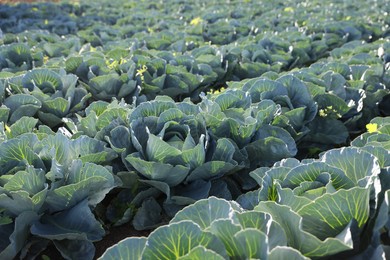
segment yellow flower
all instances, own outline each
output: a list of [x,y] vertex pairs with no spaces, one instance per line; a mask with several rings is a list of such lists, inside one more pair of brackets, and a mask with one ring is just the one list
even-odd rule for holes
[[107,64],[108,68],[113,70],[119,65],[118,61],[114,60],[111,64],[109,61],[106,61],[106,66]]
[[119,61],[117,60],[109,59],[111,60],[106,60],[106,64],[109,69],[113,70],[117,70],[119,69],[119,65],[121,65],[127,62],[127,60],[123,58],[122,57]]
[[226,88],[224,87],[220,87],[222,88],[215,90],[216,89],[211,89],[206,93],[209,94],[213,94],[215,95],[220,94],[226,90]]
[[226,89],[223,87],[218,90],[216,90],[215,89],[214,94],[219,94],[225,91]]
[[144,76],[143,74],[147,71],[147,67],[148,66],[144,65],[141,67],[143,68],[137,69],[137,72],[135,76],[140,76],[142,83],[144,80]]
[[367,131],[369,133],[379,132],[378,129],[378,125],[375,123],[370,123],[366,125]]
[[190,25],[197,25],[203,21],[202,18],[198,17],[197,17],[193,19],[192,19],[190,23]]
[[326,111],[324,109],[320,109],[319,112],[319,116],[324,117],[328,116],[327,115]]
[[11,132],[11,128],[6,124],[5,123],[5,128],[6,132],[10,133]]

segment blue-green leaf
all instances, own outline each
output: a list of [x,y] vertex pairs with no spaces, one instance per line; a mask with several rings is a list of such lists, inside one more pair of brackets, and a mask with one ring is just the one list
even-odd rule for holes
[[178,260],[205,260],[203,259],[212,260],[223,260],[224,258],[220,255],[213,251],[203,246],[198,246],[194,248],[189,252],[189,253],[184,256],[178,258]]
[[212,179],[217,178],[233,171],[236,169],[241,169],[242,167],[237,165],[237,163],[233,161],[234,162],[230,163],[225,161],[209,161],[198,167],[191,172],[188,176],[186,180],[189,181],[193,181],[199,179],[208,180]]
[[259,230],[250,228],[251,229],[245,229],[235,233],[234,238],[240,245],[244,253],[246,259],[267,259],[268,249],[269,245],[268,244],[268,239],[267,235],[260,231]]
[[[242,230],[240,224],[234,224],[231,219],[219,219],[213,221],[209,227],[209,231],[221,240],[225,247],[229,257],[246,258],[245,252],[242,243],[236,240],[235,234]],[[259,244],[263,241],[258,241]],[[246,238],[240,238],[245,239]]]
[[249,211],[245,211],[241,213],[237,213],[236,216],[244,230],[247,229],[255,229],[265,234],[268,238],[267,246],[270,250],[276,246],[287,245],[287,241],[286,234],[282,227],[278,223],[273,221],[272,217],[268,214],[256,211],[251,210]]
[[12,123],[16,122],[19,119],[24,116],[33,117],[42,106],[42,103],[38,99],[31,95],[25,94],[15,94],[17,95],[12,95],[5,99],[3,103],[4,105],[10,109],[10,115],[9,122]]
[[90,204],[91,205],[95,205],[101,201],[109,191],[117,185],[113,176],[107,169],[102,166],[91,163],[81,164],[81,162],[76,160],[73,163],[69,173],[68,174],[67,182],[55,189],[51,189],[45,202],[50,206],[51,210],[56,211],[69,208],[87,198]]
[[328,237],[337,237],[354,218],[356,220],[360,229],[367,221],[370,214],[370,207],[369,203],[370,195],[370,189],[357,187],[347,190],[342,189],[332,194],[327,193],[301,208],[298,212],[303,217],[302,225],[303,229],[324,241]]
[[236,203],[232,201],[228,201],[214,197],[210,197],[210,198],[197,201],[197,202],[185,208],[176,214],[174,218],[169,223],[175,223],[179,222],[183,220],[190,220],[199,225],[203,229],[208,229],[212,222],[218,219],[229,219],[233,217],[232,212],[236,211],[241,212],[242,210],[240,206]]
[[4,142],[0,144],[0,175],[8,173],[9,171],[18,167],[19,166],[33,165],[39,168],[44,168],[44,166],[37,154],[33,152],[32,148],[34,147],[34,144],[38,142],[37,136],[33,134],[24,134],[22,135]]
[[212,157],[212,161],[218,161],[231,162],[235,151],[235,147],[234,146],[230,140],[226,138],[221,138],[217,140],[217,145]]
[[25,133],[31,133],[36,125],[38,121],[39,120],[31,117],[29,117],[24,116],[10,126],[8,137],[11,138],[18,136]]
[[346,176],[355,183],[355,185],[359,184],[359,186],[365,186],[367,182],[367,178],[376,177],[380,172],[380,167],[378,161],[375,156],[359,149],[354,147],[346,147],[344,148],[331,150],[325,153],[321,157],[321,161],[325,162],[330,165],[338,168],[343,170]]
[[145,247],[147,240],[147,238],[143,237],[131,237],[124,239],[119,242],[113,246],[109,247],[105,252],[99,259],[100,260],[113,260],[122,259],[133,260],[137,260],[142,258],[142,253]]
[[270,260],[279,260],[283,259],[300,260],[308,260],[311,258],[305,257],[305,256],[301,254],[301,252],[293,248],[285,246],[280,246],[276,247],[269,253],[268,258]]
[[69,259],[82,260],[87,259],[91,259],[94,257],[95,253],[95,247],[93,243],[91,241],[85,240],[61,239],[63,240],[54,240],[53,242],[58,251],[59,251],[64,258]]
[[329,173],[331,177],[333,186],[337,189],[343,189],[341,188],[348,189],[354,187],[355,185],[346,175],[342,170],[342,169],[331,166],[323,162],[312,162],[314,163],[304,164],[296,167],[289,171],[282,184],[283,187],[288,187],[292,189],[298,186],[303,182],[308,181],[312,182],[316,180],[318,176],[322,173]]
[[168,260],[172,259],[176,259],[189,253],[195,246],[201,245],[216,252],[226,258],[226,253],[225,248],[221,242],[216,237],[210,233],[202,231],[198,225],[190,221],[179,221],[181,222],[174,223],[158,228],[150,234],[142,256],[144,259],[164,259]]
[[27,191],[31,197],[44,189],[46,185],[45,172],[39,169],[35,169],[30,166],[24,171],[20,171],[13,175],[7,182],[4,186],[3,186],[5,190],[10,191]]
[[181,151],[165,142],[158,137],[152,134],[149,134],[149,137],[147,142],[146,151],[147,156],[150,161],[153,161],[162,163],[166,163],[167,160],[171,158],[176,156],[181,155]]
[[143,201],[142,205],[138,210],[136,214],[133,219],[133,225],[136,230],[140,230],[151,229],[156,227],[161,223],[162,219],[162,209],[161,207],[153,197],[151,197]]
[[23,190],[13,191],[9,192],[9,195],[4,194],[0,194],[0,207],[2,207],[14,215],[17,216],[26,211],[40,212],[41,209],[44,203],[48,192],[46,188],[30,197],[29,193]]
[[174,166],[169,164],[162,164],[164,163],[146,161],[136,157],[132,154],[128,156],[127,155],[126,159],[135,169],[145,177],[151,180],[154,180],[166,182],[170,186],[175,186],[181,183],[187,176],[190,170],[189,168],[181,165]]
[[270,214],[274,220],[283,228],[286,233],[287,241],[287,245],[299,250],[303,254],[308,257],[319,257],[327,255],[331,255],[340,252],[352,249],[353,247],[352,235],[351,234],[350,225],[347,225],[345,228],[336,238],[332,237],[328,237],[323,241],[303,229],[302,224],[302,218],[298,214],[294,212],[287,206],[279,205],[274,202],[266,201],[268,202],[262,202],[254,209],[258,211]]
[[64,239],[75,240],[81,240],[98,241],[104,236],[105,232],[102,226],[95,218],[88,205],[88,201],[84,200],[68,210],[62,211],[52,215],[44,215],[39,222],[34,223],[31,228],[31,233],[37,236],[53,240],[60,240]]
[[[10,224],[12,226],[14,226],[11,234],[7,237],[2,237],[1,240],[8,238],[9,244],[5,248],[1,248],[0,257],[2,259],[14,259],[19,252],[24,246],[27,242],[29,235],[30,231],[29,231],[32,224],[39,219],[39,217],[36,212],[30,211],[26,211],[18,215],[15,220],[14,225]],[[2,244],[3,240],[2,242],[0,244]]]
[[53,71],[44,68],[42,69],[35,69],[27,73],[26,74],[23,79],[23,86],[24,88],[28,88],[30,91],[34,90],[34,86],[35,87],[39,88],[42,92],[47,93],[53,93],[57,90],[61,90],[63,86],[63,84],[59,75]]

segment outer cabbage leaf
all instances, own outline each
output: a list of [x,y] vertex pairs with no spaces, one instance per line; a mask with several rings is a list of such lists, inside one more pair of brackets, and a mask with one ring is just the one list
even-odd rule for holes
[[[105,232],[102,226],[95,218],[88,205],[88,200],[84,200],[67,210],[51,215],[45,215],[37,222],[32,225],[31,230],[32,234],[45,238],[53,240],[60,240],[64,239],[75,240],[81,240],[98,241],[104,236]],[[81,219],[80,216],[84,216]]]
[[261,202],[255,209],[257,211],[264,212],[270,214],[275,221],[280,224],[285,231],[288,240],[287,245],[299,250],[303,254],[308,257],[319,257],[329,255],[348,250],[353,248],[352,235],[351,236],[350,224],[348,224],[342,232],[336,237],[328,237],[323,241],[311,234],[305,231],[302,226],[302,218],[298,214],[294,212],[287,206],[279,205],[274,202]]
[[84,86],[91,92],[93,97],[98,100],[102,100],[109,101],[114,97],[121,99],[121,98],[125,98],[127,102],[131,103],[133,96],[137,96],[139,92],[139,87],[138,89],[136,85],[136,81],[131,80],[127,77],[122,77],[115,73],[116,74],[100,75],[89,80],[89,84]]
[[300,146],[304,148],[317,148],[322,151],[327,150],[334,147],[334,145],[341,145],[346,143],[348,139],[349,135],[347,127],[340,121],[333,118],[323,117],[317,117],[306,126],[310,129],[310,132],[304,137]]
[[223,260],[224,258],[220,255],[213,251],[204,247],[205,246],[198,246],[194,248],[189,252],[189,253],[177,259],[182,260],[201,260],[205,259],[216,260]]
[[[202,231],[198,225],[190,221],[181,221],[176,223],[172,223],[167,226],[160,227],[150,234],[142,256],[146,258],[173,259],[183,256],[189,253],[191,249],[199,245],[203,246],[214,251],[224,257],[226,257],[226,250],[222,243],[213,235],[211,233]],[[161,250],[162,246],[166,249]],[[180,240],[176,239],[181,236]]]
[[29,211],[40,212],[47,196],[47,189],[45,189],[31,196],[26,191],[22,190],[7,192],[9,194],[2,193],[0,196],[0,205],[6,209],[11,215],[18,216],[24,212]]
[[264,125],[257,131],[253,142],[249,144],[246,148],[250,160],[253,166],[265,165],[269,165],[284,158],[292,157],[292,156],[296,155],[297,151],[296,145],[294,140],[289,133],[285,130],[281,128],[273,126],[268,125]]
[[12,213],[12,215],[17,216],[26,211],[40,212],[42,211],[42,207],[46,199],[48,186],[46,183],[45,175],[44,171],[29,166],[25,171],[20,171],[12,175],[4,175],[0,178],[2,183],[0,191],[0,206],[7,210],[7,212]]
[[59,75],[53,71],[46,69],[35,69],[25,74],[22,81],[23,87],[28,89],[32,92],[34,88],[38,88],[44,93],[54,93],[57,89],[62,89],[63,85],[60,75]]
[[84,162],[89,162],[101,164],[105,164],[111,162],[118,155],[111,149],[106,147],[106,143],[86,136],[81,136],[75,139],[71,139],[58,132],[57,134],[48,136],[35,146],[35,150],[39,152],[40,157],[45,160],[50,160],[54,159],[62,165],[69,166],[73,160],[78,159]]
[[269,255],[268,259],[271,260],[285,259],[287,258],[293,260],[307,260],[311,259],[304,256],[297,250],[293,248],[284,246],[279,246],[275,248],[269,253]]
[[165,164],[157,162],[152,162],[143,160],[137,157],[133,153],[125,158],[136,170],[148,179],[162,181],[166,183],[170,186],[175,186],[182,182],[187,176],[190,170],[189,168],[181,165],[174,166],[169,164]]
[[279,246],[283,246],[287,245],[287,241],[286,234],[282,227],[276,222],[271,218],[273,217],[268,214],[252,210],[248,210],[240,213],[235,214],[239,222],[243,229],[241,230],[251,230],[256,229],[254,230],[260,231],[267,236],[268,241],[264,244],[267,244],[267,249],[271,250],[275,247]]
[[186,220],[190,220],[200,226],[200,228],[207,230],[210,226],[213,221],[220,219],[229,219],[233,217],[232,212],[241,212],[242,210],[240,206],[236,203],[232,201],[228,201],[214,197],[211,197],[207,199],[200,200],[193,204],[188,206],[182,210],[177,213],[170,223],[175,223]]
[[99,259],[104,260],[110,260],[123,259],[134,260],[139,259],[142,257],[142,253],[145,247],[147,240],[147,238],[143,237],[131,237],[124,239],[119,242],[113,246],[109,247],[105,252]]
[[350,179],[357,185],[364,187],[368,183],[370,183],[369,179],[377,176],[380,172],[380,167],[377,158],[373,155],[354,147],[345,147],[347,148],[335,149],[331,150],[323,154],[320,159],[330,165],[338,168],[343,170],[346,176]]
[[70,259],[92,259],[95,254],[95,248],[94,244],[90,241],[86,240],[62,239],[64,240],[54,240],[53,242],[58,251],[61,253],[62,257]]
[[356,220],[359,228],[362,228],[369,218],[370,212],[370,207],[369,203],[370,195],[370,190],[365,188],[356,187],[348,190],[340,190],[332,194],[326,194],[301,208],[297,213],[302,216],[302,229],[314,235],[324,241],[328,237],[337,237],[352,220]]
[[[10,224],[6,226],[0,226],[0,232],[2,235],[0,241],[0,248],[1,252],[0,253],[0,257],[6,259],[11,259],[15,258],[18,253],[25,245],[30,232],[30,227],[35,221],[39,219],[39,217],[36,212],[30,211],[25,211],[15,218],[14,224]],[[6,232],[7,234],[2,233]]]
[[8,60],[6,67],[14,68],[15,66],[25,70],[31,69],[32,65],[32,59],[33,61],[32,54],[30,48],[27,44],[23,43],[14,43],[7,45],[5,56]]
[[245,257],[247,258],[262,259],[266,259],[268,252],[268,239],[267,235],[260,231],[255,229],[245,229],[238,232],[234,235],[235,240],[238,242],[243,249]]
[[24,168],[27,165],[34,165],[35,167],[45,169],[45,167],[42,162],[38,155],[32,149],[38,141],[37,135],[32,134],[24,134],[10,140],[4,142],[0,144],[0,175],[7,174],[12,170],[17,171],[18,167]]
[[20,135],[25,133],[29,133],[33,131],[35,127],[39,120],[31,117],[22,116],[24,117],[22,117],[9,127],[9,131],[7,131],[7,136],[9,139]]
[[347,177],[347,175],[339,168],[337,168],[323,162],[316,161],[311,163],[306,164],[302,164],[293,168],[288,172],[283,181],[282,184],[283,187],[288,187],[292,189],[298,187],[301,183],[309,181],[313,182],[317,180],[322,173],[326,173],[330,174],[332,185],[335,189],[348,189],[352,188],[357,184]]
[[112,173],[102,166],[91,163],[82,164],[78,159],[72,162],[68,176],[63,184],[57,188],[51,189],[48,194],[46,202],[49,205],[52,212],[67,209],[75,205],[87,198],[88,203],[93,206],[103,200],[106,194],[117,185]]
[[16,95],[12,95],[5,99],[3,104],[10,109],[10,113],[9,122],[12,123],[16,122],[19,119],[24,116],[26,116],[33,117],[42,106],[42,102],[38,99],[30,95],[26,94],[14,94]]
[[136,230],[140,230],[151,229],[156,227],[160,224],[161,224],[162,215],[161,213],[162,209],[161,207],[153,197],[149,197],[149,198],[144,200],[142,203],[141,207],[137,210],[137,212],[134,217],[132,223],[134,227]]

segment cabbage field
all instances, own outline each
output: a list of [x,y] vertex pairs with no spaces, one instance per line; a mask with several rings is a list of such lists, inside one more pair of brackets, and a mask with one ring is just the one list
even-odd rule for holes
[[0,259],[178,259],[182,260],[227,259],[390,259],[390,2],[385,0],[354,1],[350,0],[252,0],[166,0],[162,1],[126,0],[64,1],[19,3],[0,0]]

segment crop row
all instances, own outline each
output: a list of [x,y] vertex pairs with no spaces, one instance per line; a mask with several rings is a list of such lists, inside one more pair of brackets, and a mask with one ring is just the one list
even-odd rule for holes
[[[226,81],[257,77],[268,71],[280,72],[308,65],[327,55],[332,50],[348,42],[356,40],[370,42],[387,35],[389,22],[382,14],[381,3],[377,3],[377,8],[369,3],[364,3],[372,12],[366,12],[365,8],[351,11],[341,3],[333,5],[325,12],[317,4],[310,2],[303,6],[291,7],[292,3],[280,3],[280,8],[274,9],[275,3],[263,5],[260,12],[254,2],[241,6],[232,2],[226,10],[215,10],[216,6],[199,2],[193,7],[180,2],[172,5],[166,5],[145,3],[135,7],[130,4],[120,11],[111,4],[102,8],[111,16],[104,16],[93,7],[86,5],[69,5],[58,6],[53,4],[5,6],[3,12],[3,44],[0,50],[0,66],[3,78],[28,70],[43,67],[58,69],[65,68],[67,73],[75,74],[90,92],[95,100],[111,101],[112,97],[123,98],[130,104],[134,96],[138,97],[138,102],[154,99],[158,95],[168,95],[178,101],[190,96],[193,101],[199,101],[199,95],[202,91],[223,86]],[[59,27],[72,27],[60,33],[50,23],[58,24]],[[127,26],[136,31],[134,34],[121,33]],[[318,15],[315,21],[307,15],[311,12]],[[150,12],[135,12],[149,7]],[[362,16],[371,23],[366,23],[361,20]],[[275,16],[273,23],[265,22]],[[56,33],[38,30],[32,29],[45,29]],[[59,9],[57,15],[51,8]],[[231,33],[231,41],[225,41]],[[128,7],[131,13],[124,12]],[[345,13],[340,14],[340,7]],[[27,33],[22,31],[28,27]]]
[[260,188],[240,196],[236,202],[212,197],[198,201],[178,212],[168,224],[158,228],[147,237],[128,237],[107,250],[100,259],[223,259],[301,259],[334,257],[332,258],[365,257],[372,259],[384,259],[389,246],[381,244],[381,236],[386,233],[389,227],[389,212],[390,128],[390,122],[388,118],[374,118],[370,124],[371,131],[361,135],[355,139],[350,147],[329,150],[321,155],[319,159],[311,159],[299,161],[295,159],[284,159],[276,163],[271,167],[261,167],[249,173],[257,182]]
[[[346,1],[338,2],[324,8],[316,2],[275,1],[264,4],[231,2],[223,9],[214,1],[160,3],[111,1],[102,6],[91,3],[78,5],[70,4],[0,5],[0,235],[0,258],[36,257],[52,242],[66,259],[92,259],[95,253],[94,242],[104,239],[105,231],[102,224],[120,225],[130,221],[137,230],[154,229],[173,217],[169,225],[159,228],[147,238],[129,238],[108,251],[103,258],[181,258],[187,259],[224,258],[255,258],[322,257],[354,249],[351,254],[382,255],[386,249],[378,242],[388,219],[389,122],[377,116],[390,116],[390,62],[389,23],[385,1],[366,1],[357,9]],[[165,251],[158,252],[161,243],[168,243]],[[352,147],[329,150],[351,144]],[[199,217],[199,211],[210,213]]]
[[[61,252],[71,258],[76,246],[91,257],[94,250],[92,242],[102,239],[105,231],[90,211],[113,189],[116,196],[107,207],[106,219],[118,225],[131,221],[137,229],[153,228],[164,222],[164,214],[173,217],[178,210],[200,199],[215,196],[226,199],[243,200],[242,193],[255,188],[257,184],[249,173],[253,170],[260,172],[280,160],[296,156],[298,152],[310,148],[313,154],[302,153],[310,157],[323,150],[348,143],[350,131],[361,131],[356,125],[358,121],[365,126],[373,117],[388,112],[388,102],[382,100],[389,95],[387,69],[379,75],[368,72],[376,66],[362,68],[365,77],[360,77],[361,89],[348,83],[356,65],[333,61],[325,64],[320,63],[283,75],[268,73],[262,77],[240,82],[231,82],[226,90],[216,94],[203,95],[201,103],[195,104],[188,99],[176,103],[168,96],[159,96],[154,100],[131,105],[121,101],[96,101],[87,106],[84,114],[67,119],[45,108],[59,107],[61,99],[71,105],[71,99],[60,98],[61,89],[53,91],[51,81],[67,89],[74,88],[76,76],[64,73],[62,75],[48,69],[38,69],[21,76],[20,86],[4,81],[4,120],[9,118],[8,124],[1,122],[0,166],[3,193],[0,204],[3,209],[4,229],[11,235],[20,238],[6,247],[2,253],[6,257],[14,257],[22,248],[28,233],[47,242],[51,239]],[[67,127],[60,127],[57,133],[47,126],[38,123],[46,118],[64,121]],[[30,93],[7,95],[6,91],[12,89],[28,89],[32,77],[36,77]],[[74,217],[80,214],[89,216],[81,230]],[[377,147],[375,156],[388,154]],[[387,134],[385,126],[378,130]],[[38,245],[42,248],[42,241],[38,240]]]

